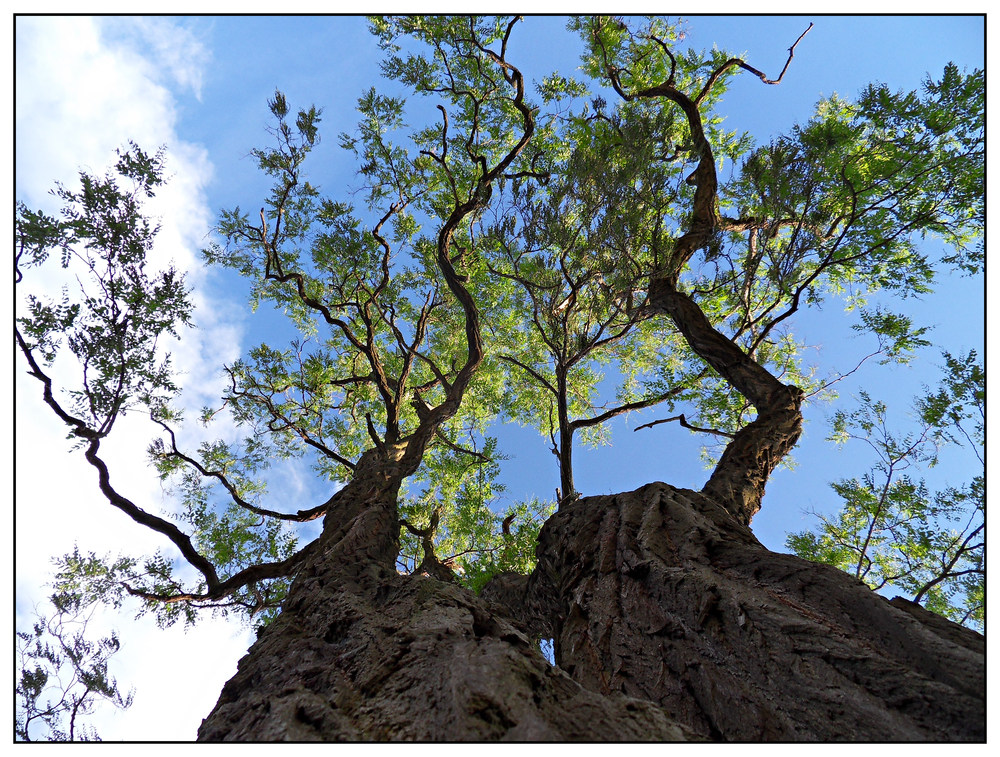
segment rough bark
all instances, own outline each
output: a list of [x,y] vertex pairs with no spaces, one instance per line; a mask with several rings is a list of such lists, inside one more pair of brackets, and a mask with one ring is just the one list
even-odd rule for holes
[[847,574],[833,568],[767,550],[716,501],[700,493],[654,483],[628,494],[582,498],[553,516],[541,533],[538,571],[545,573],[558,598],[555,641],[557,663],[577,681],[594,692],[624,694],[657,704],[702,737],[723,740],[980,740],[985,738],[984,640],[981,635],[897,600],[890,603]]
[[[904,602],[885,600],[844,572],[767,550],[716,501],[700,493],[652,484],[630,493],[579,499],[552,517],[541,533],[538,567],[531,577],[501,576],[478,598],[455,584],[420,575],[403,576],[366,558],[380,508],[366,508],[329,540],[294,582],[281,616],[258,637],[199,732],[200,740],[673,740],[982,740],[985,736],[984,637]],[[550,633],[555,637],[557,668],[544,661],[533,640]]]
[[694,737],[656,705],[622,695],[607,696],[587,690],[542,657],[535,644],[484,600],[451,583],[420,575],[400,576],[388,569],[372,570],[373,562],[363,560],[373,509],[364,510],[336,539],[327,540],[323,550],[295,580],[280,617],[260,634],[199,731],[199,741],[517,740],[676,740]]

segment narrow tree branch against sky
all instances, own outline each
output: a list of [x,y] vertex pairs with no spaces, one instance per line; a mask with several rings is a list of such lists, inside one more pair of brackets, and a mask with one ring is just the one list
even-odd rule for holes
[[[469,45],[436,69],[399,52],[396,84],[378,80],[377,57],[358,18],[302,27],[290,19],[180,19],[178,41],[200,36],[218,60],[193,97],[190,73],[161,60],[160,87],[180,132],[150,136],[139,128],[80,162],[38,178],[30,136],[56,124],[27,95],[53,86],[35,54],[45,41],[18,20],[18,196],[30,207],[57,211],[27,187],[77,186],[76,169],[101,177],[114,149],[134,139],[155,149],[162,144],[183,188],[211,156],[217,170],[205,206],[233,208],[220,222],[248,253],[219,249],[241,274],[260,265],[260,285],[193,265],[189,252],[204,244],[204,231],[177,235],[169,218],[208,219],[203,207],[162,214],[169,258],[190,272],[198,329],[188,342],[156,344],[176,354],[186,422],[164,417],[159,427],[116,412],[115,383],[97,381],[98,355],[83,364],[91,398],[81,408],[97,434],[116,494],[192,535],[190,555],[228,568],[214,575],[187,571],[174,561],[187,547],[136,567],[167,590],[128,586],[148,597],[217,598],[230,610],[273,617],[286,585],[266,591],[253,565],[290,565],[324,522],[332,535],[333,515],[365,518],[361,502],[379,503],[387,517],[364,522],[387,533],[371,554],[402,545],[398,565],[481,586],[494,570],[531,571],[534,541],[553,489],[590,494],[634,488],[655,478],[699,490],[711,474],[698,463],[700,441],[732,439],[748,427],[771,393],[750,391],[727,359],[708,373],[684,308],[700,309],[710,328],[784,385],[800,386],[811,399],[832,380],[845,396],[880,378],[872,350],[881,358],[915,356],[913,372],[894,372],[892,381],[937,382],[921,365],[939,363],[939,345],[959,355],[981,347],[982,337],[951,304],[976,307],[976,279],[938,278],[939,293],[889,306],[876,294],[856,339],[832,303],[841,297],[856,301],[868,285],[922,287],[924,270],[950,254],[927,241],[910,247],[907,236],[926,227],[958,241],[963,221],[936,176],[976,153],[933,136],[914,140],[931,158],[888,171],[861,158],[869,146],[843,141],[867,80],[888,80],[888,91],[872,90],[865,112],[893,111],[895,90],[918,90],[927,72],[939,82],[948,58],[971,68],[970,47],[925,24],[937,44],[918,45],[911,19],[819,22],[788,51],[810,20],[777,18],[753,36],[741,19],[742,36],[696,71],[681,53],[687,45],[707,50],[727,23],[695,18],[682,41],[657,29],[647,39],[664,72],[701,107],[702,131],[715,159],[694,156],[690,114],[677,104],[584,95],[573,80],[583,48],[557,19],[529,18],[484,26],[432,24],[413,31],[439,43],[427,55]],[[822,405],[806,403],[806,429],[794,456],[814,486],[780,470],[773,478],[754,533],[779,548],[791,513],[829,501],[818,494],[824,482],[845,476],[821,442]],[[162,431],[161,460],[192,472],[173,484],[175,497],[136,475],[144,461],[126,456]],[[55,420],[46,448],[65,447],[66,427],[43,401],[40,382],[29,376],[17,393],[26,413]],[[424,458],[400,498],[398,519],[386,510],[395,486],[366,476],[392,460],[399,475]],[[98,48],[125,49],[143,27],[116,20],[96,25]],[[20,282],[54,298],[52,317],[59,321],[60,281],[31,268]],[[838,159],[786,186],[787,168],[832,147]],[[670,271],[659,303],[680,322],[650,312],[648,273],[665,264]],[[352,75],[316,63],[338,39],[355,51]],[[681,244],[699,201],[714,232]],[[733,60],[780,77],[778,88],[722,67]],[[766,110],[777,120],[758,129],[755,150],[737,132]],[[18,544],[31,544],[30,512],[18,491]],[[411,97],[399,111],[406,85],[454,97],[450,103]],[[936,472],[957,485],[968,464],[950,456]],[[32,356],[27,369],[67,386],[63,364],[46,369]],[[931,193],[926,208],[891,203],[914,189]],[[242,158],[252,146],[272,177],[261,181]],[[296,39],[279,62],[262,53],[287,33]],[[232,99],[229,67],[239,67],[246,101]],[[837,91],[817,122],[806,126],[817,97]],[[564,478],[546,446],[568,449],[577,430],[575,454],[561,458]],[[356,128],[350,105],[358,97],[371,131]],[[109,320],[126,335],[136,320],[112,309]],[[396,121],[425,127],[410,147]],[[231,598],[217,593],[240,576],[253,577]],[[714,180],[694,187],[683,179],[712,167]],[[172,544],[135,537],[139,555]],[[271,317],[273,302],[293,315],[294,329]],[[344,525],[336,532],[360,543],[372,533]],[[671,415],[683,422],[621,433]],[[73,543],[51,538],[52,554],[67,554]],[[860,260],[876,261],[861,280],[851,271]],[[891,233],[866,220],[885,210]],[[747,403],[724,379],[734,379],[755,398]],[[248,291],[260,306],[255,314],[241,312]],[[257,128],[270,118],[279,147]],[[19,562],[19,597],[32,594]],[[69,119],[105,131],[102,118]],[[953,185],[973,199],[975,179]],[[829,300],[821,319],[810,314],[822,297]],[[223,362],[230,372],[208,376],[206,368]],[[953,429],[956,439],[972,434],[968,422]],[[213,423],[201,432],[191,422],[200,415]],[[761,502],[738,506],[749,520]],[[738,107],[749,83],[753,107]],[[969,266],[975,255],[960,253],[953,262]],[[237,546],[230,534],[259,534]],[[85,468],[69,480],[95,482]],[[96,501],[85,520],[100,523]],[[264,526],[273,513],[287,528]],[[880,28],[881,47],[865,43]],[[357,192],[339,192],[350,176]],[[851,59],[847,74],[832,61]],[[898,50],[883,41],[906,38]]]

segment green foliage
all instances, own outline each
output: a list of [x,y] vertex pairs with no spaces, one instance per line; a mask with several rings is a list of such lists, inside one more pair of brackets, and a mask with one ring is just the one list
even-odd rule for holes
[[[179,590],[182,584],[174,577],[175,564],[159,551],[142,559],[125,555],[100,557],[94,552],[82,553],[76,545],[71,553],[53,559],[55,571],[52,583],[58,593],[78,597],[83,606],[101,604],[120,609],[129,595],[127,587],[165,596]],[[137,605],[135,617],[140,617],[148,612],[152,612],[159,627],[168,627],[182,619],[186,625],[193,625],[196,619],[196,608],[187,603],[169,603],[146,601]]]
[[[568,454],[576,438],[595,445],[609,441],[606,421],[621,414],[660,403],[699,402],[705,377],[704,366],[672,326],[643,310],[647,281],[664,266],[675,238],[686,220],[692,191],[685,180],[698,156],[692,152],[688,120],[676,109],[641,100],[610,105],[600,96],[587,100],[590,90],[601,86],[605,64],[594,57],[584,68],[593,78],[590,82],[571,81],[555,74],[537,86],[544,102],[551,108],[535,142],[549,157],[545,182],[512,181],[503,192],[488,232],[493,253],[489,262],[494,287],[510,287],[505,307],[529,316],[518,321],[496,320],[512,329],[504,336],[495,328],[496,351],[524,381],[517,393],[508,395],[505,416],[536,427],[550,440],[562,466],[564,497],[572,494],[573,483]],[[626,45],[645,70],[645,80],[669,75],[672,63],[660,42],[682,38],[684,33],[656,19],[640,31],[630,31],[624,23],[572,22],[570,27],[604,38],[602,55],[626,55],[614,45]],[[717,145],[720,158],[734,160],[747,148],[746,139],[720,130],[721,119],[710,113],[717,93],[705,99],[706,129]],[[673,67],[674,82],[693,89],[708,61],[692,53]]]
[[[850,309],[862,304],[874,293],[885,290],[902,297],[928,292],[936,270],[920,242],[928,234],[942,238],[950,250],[940,262],[974,272],[981,264],[983,144],[980,71],[962,75],[950,65],[940,82],[927,81],[923,97],[920,93],[892,93],[881,84],[868,87],[855,104],[834,96],[819,103],[814,118],[792,132],[750,152],[736,181],[720,188],[720,205],[737,210],[721,254],[705,257],[716,269],[716,275],[699,280],[699,288],[722,292],[729,313],[740,314],[737,330],[753,335],[750,344],[759,343],[776,323],[780,323],[804,304],[819,306],[831,295],[844,298]],[[921,335],[927,330],[884,310],[863,311],[858,329],[874,332],[885,358],[904,361],[914,348],[926,345]],[[952,192],[960,187],[961,206]]]
[[881,362],[885,364],[892,362],[905,365],[914,357],[915,351],[931,344],[928,340],[921,338],[930,329],[926,327],[914,327],[910,318],[905,316],[888,312],[880,308],[870,311],[862,309],[860,314],[861,322],[852,327],[855,331],[872,333],[878,338],[879,351],[883,356]]
[[[549,517],[555,512],[556,506],[555,502],[533,499],[517,502],[501,513],[491,513],[492,529],[484,535],[478,550],[478,559],[460,559],[459,566],[462,583],[478,593],[492,577],[500,573],[511,572],[523,575],[530,574],[535,566],[535,550],[540,530]],[[508,525],[507,531],[502,530],[505,521]]]
[[37,615],[31,631],[17,631],[17,665],[15,739],[21,741],[87,741],[100,740],[96,730],[84,723],[84,716],[91,714],[101,699],[122,710],[131,706],[133,693],[122,694],[115,679],[108,674],[108,660],[121,649],[116,633],[97,640],[88,640],[87,625],[89,620],[88,605],[77,595],[58,593],[51,598],[57,612],[48,618]]
[[99,178],[81,171],[79,192],[60,186],[54,192],[64,203],[60,218],[51,218],[18,204],[15,233],[17,280],[23,282],[24,271],[45,264],[51,251],[59,251],[61,266],[76,277],[77,292],[65,287],[58,301],[26,295],[26,314],[16,319],[27,349],[39,353],[47,366],[53,364],[64,343],[81,369],[78,386],[69,390],[73,412],[95,433],[106,436],[120,415],[137,406],[148,408],[165,401],[176,391],[172,378],[169,354],[163,354],[158,344],[165,334],[177,336],[179,327],[189,324],[191,308],[182,275],[172,267],[150,274],[146,264],[157,230],[142,213],[142,199],[151,197],[162,182],[163,154],[148,155],[134,144],[119,153],[114,173]]
[[[269,99],[271,145],[250,151],[271,186],[260,210],[224,209],[204,258],[249,279],[251,308],[268,307],[286,316],[296,338],[258,343],[225,370],[228,385],[217,405],[200,412],[209,434],[217,417],[236,423],[239,433],[181,448],[169,361],[157,341],[189,320],[187,292],[177,272],[146,273],[146,260],[157,228],[141,215],[141,200],[162,183],[162,157],[132,147],[120,154],[115,177],[82,175],[80,191],[56,190],[65,206],[59,219],[17,205],[17,280],[53,254],[85,284],[50,301],[29,296],[18,324],[25,354],[50,364],[68,349],[83,371],[70,396],[86,430],[105,436],[121,413],[142,406],[167,435],[149,445],[150,460],[177,501],[181,536],[156,521],[203,575],[195,578],[160,552],[144,559],[69,554],[58,563],[57,586],[89,600],[120,604],[130,592],[162,623],[191,622],[205,605],[267,622],[278,609],[290,575],[248,581],[221,598],[207,588],[265,562],[278,564],[294,555],[299,534],[288,522],[323,515],[323,505],[293,513],[265,508],[272,462],[305,460],[331,497],[366,452],[402,443],[475,372],[452,415],[437,428],[401,498],[400,570],[413,572],[432,554],[477,592],[496,571],[530,571],[538,531],[555,504],[521,501],[498,513],[500,452],[492,425],[512,421],[537,427],[564,465],[563,495],[573,495],[569,452],[575,439],[604,444],[612,417],[656,404],[683,408],[694,425],[728,439],[755,418],[756,408],[707,366],[671,321],[648,305],[649,282],[674,277],[710,323],[774,376],[815,398],[830,383],[807,364],[791,316],[836,300],[859,313],[857,330],[875,335],[883,360],[904,363],[926,342],[926,327],[867,300],[926,294],[943,266],[974,273],[983,267],[983,73],[962,74],[953,65],[912,94],[872,85],[853,103],[835,95],[818,103],[813,117],[764,145],[723,126],[722,97],[740,62],[723,51],[685,49],[683,27],[661,19],[578,18],[570,23],[586,50],[578,78],[542,71],[532,94],[508,53],[517,18],[373,17],[370,26],[384,52],[383,73],[417,98],[373,87],[359,93],[357,126],[336,141],[358,164],[356,187],[314,184],[323,113],[315,106],[296,108],[280,90]],[[982,446],[982,370],[971,355],[947,360],[947,382],[917,403],[923,427],[900,437],[886,430],[886,407],[863,395],[861,411],[836,414],[835,435],[867,439],[880,460],[869,474],[834,484],[845,510],[815,533],[789,537],[796,550],[850,570],[874,586],[898,585],[938,611],[981,619],[982,480],[932,493],[911,471],[934,460],[937,443]],[[716,167],[713,229],[699,250],[677,251],[690,226],[707,139]],[[945,242],[945,255],[934,261],[920,241],[929,234]]]
[[[936,463],[942,446],[966,446],[982,463],[984,376],[974,352],[957,359],[945,352],[946,373],[940,387],[917,399],[919,430],[901,435],[890,430],[887,421],[888,407],[862,391],[860,408],[852,413],[840,411],[834,415],[832,439],[842,444],[850,440],[864,441],[876,455],[874,467],[860,478],[844,479],[831,484],[844,506],[832,519],[821,515],[817,529],[789,535],[787,544],[797,555],[836,566],[855,575],[876,590],[901,592],[935,612],[980,630],[984,627],[985,476],[981,472],[967,483],[931,492],[924,481],[910,472]],[[971,434],[964,428],[974,418]]]
[[975,350],[971,350],[965,355],[954,356],[948,352],[943,352],[945,375],[939,388],[926,394],[917,400],[917,410],[923,423],[933,428],[938,439],[948,443],[964,445],[979,455],[979,451],[985,444],[985,372]]

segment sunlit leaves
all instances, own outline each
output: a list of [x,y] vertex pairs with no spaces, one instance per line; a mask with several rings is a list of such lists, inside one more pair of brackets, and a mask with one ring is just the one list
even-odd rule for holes
[[876,308],[872,310],[862,310],[860,314],[861,323],[855,324],[852,328],[860,332],[870,332],[877,337],[883,363],[893,362],[905,364],[912,359],[916,351],[932,344],[922,336],[930,329],[923,327],[914,327],[909,317]]
[[609,68],[622,70],[622,83],[630,89],[641,89],[671,82],[683,87],[693,86],[692,79],[707,68],[710,62],[699,51],[689,50],[667,54],[687,35],[683,27],[660,17],[635,21],[631,19],[608,17],[574,18],[568,27],[579,32],[588,46],[588,51],[583,60],[583,69],[591,78],[600,79],[606,75]]
[[[174,564],[158,551],[142,559],[127,556],[101,557],[92,552],[81,553],[77,546],[73,551],[53,560],[56,567],[53,584],[57,592],[77,596],[84,607],[98,603],[117,608],[121,608],[129,593],[127,588],[165,596],[181,590],[181,585],[174,575]],[[185,603],[165,603],[145,600],[137,607],[137,617],[149,612],[153,614],[159,627],[167,627],[181,619],[188,625],[194,623],[196,616],[194,608]]]
[[[746,262],[733,264],[733,279],[744,278],[744,307],[756,300],[769,309],[795,307],[803,300],[820,304],[828,293],[845,297],[852,306],[878,290],[890,290],[902,297],[928,292],[934,275],[932,262],[917,242],[928,233],[940,237],[951,247],[942,260],[975,271],[975,243],[982,233],[982,147],[981,90],[978,73],[962,75],[949,65],[941,82],[927,81],[924,98],[917,93],[893,93],[880,84],[869,87],[854,104],[836,96],[820,102],[812,120],[750,154],[737,181],[721,189],[728,202],[739,209],[741,233],[750,233]],[[767,271],[779,299],[765,289],[755,292],[762,271]]]
[[[512,572],[524,575],[530,574],[535,565],[535,550],[540,529],[555,509],[555,503],[534,499],[517,503],[504,512],[492,513],[489,519],[491,528],[480,540],[480,549],[459,561],[462,572],[462,583],[477,592],[495,575],[505,572]],[[507,531],[502,527],[507,523]]]
[[948,352],[943,352],[945,375],[939,388],[929,391],[917,400],[917,409],[923,422],[932,427],[939,438],[950,443],[966,445],[974,451],[985,446],[985,374],[975,349],[963,355],[955,356]]
[[537,90],[542,100],[546,104],[566,98],[583,97],[588,93],[587,85],[572,78],[568,78],[557,73],[553,73],[538,83]]

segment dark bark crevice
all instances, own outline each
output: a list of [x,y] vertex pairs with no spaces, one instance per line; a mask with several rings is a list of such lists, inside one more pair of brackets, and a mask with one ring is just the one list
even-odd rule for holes
[[497,612],[514,624],[520,631],[533,640],[553,638],[558,622],[559,603],[554,587],[548,575],[539,571],[534,571],[528,576],[512,573],[504,573],[494,576],[482,590],[481,597]]

